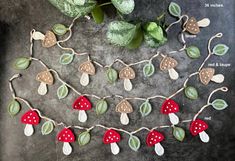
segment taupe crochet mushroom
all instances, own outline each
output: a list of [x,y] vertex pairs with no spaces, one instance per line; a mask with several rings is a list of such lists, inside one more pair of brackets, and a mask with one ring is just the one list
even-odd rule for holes
[[174,59],[170,57],[165,56],[161,62],[160,64],[160,68],[162,71],[166,71],[167,70],[171,79],[175,80],[178,79],[179,75],[175,69],[174,69],[178,64],[178,62]]
[[133,87],[133,86],[130,80],[135,78],[135,73],[133,69],[131,67],[127,66],[128,67],[125,67],[122,69],[121,70],[119,73],[119,78],[124,80],[124,89],[127,91],[131,91]]
[[89,84],[89,75],[95,75],[95,68],[91,61],[87,61],[83,63],[79,66],[79,71],[82,72],[82,77],[81,75],[80,81],[81,85],[86,86]]
[[224,76],[222,74],[218,74],[214,75],[215,73],[215,69],[213,68],[204,68],[200,70],[199,75],[200,80],[202,84],[206,85],[211,81],[218,83],[222,83],[224,80]]
[[45,35],[45,37],[42,41],[42,46],[48,48],[54,46],[57,42],[56,37],[54,33],[50,31],[47,31]]
[[210,22],[211,21],[207,18],[205,18],[197,22],[197,20],[193,17],[191,17],[186,24],[185,29],[190,33],[195,35],[199,33],[200,32],[200,28],[198,27],[205,27],[209,26]]
[[52,85],[54,81],[52,74],[47,70],[45,71],[43,71],[37,74],[36,79],[36,80],[40,82],[40,84],[38,88],[38,93],[41,95],[45,95],[47,92],[47,85]]
[[126,125],[129,123],[129,119],[127,114],[130,113],[134,112],[133,111],[133,109],[131,105],[128,101],[124,99],[125,100],[123,100],[119,103],[117,104],[116,108],[116,112],[120,112],[121,113],[120,120],[121,124]]

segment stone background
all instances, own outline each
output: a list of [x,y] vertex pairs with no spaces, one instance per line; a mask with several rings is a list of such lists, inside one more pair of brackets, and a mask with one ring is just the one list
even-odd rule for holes
[[[80,63],[84,61],[86,57],[77,57],[69,66],[60,66],[58,60],[63,51],[56,47],[44,50],[39,42],[35,42],[35,56],[41,59],[47,64],[58,71],[64,80],[74,86],[83,93],[94,93],[98,95],[119,94],[127,96],[149,96],[157,94],[169,95],[181,87],[182,83],[188,75],[196,70],[207,54],[206,45],[209,38],[217,32],[224,32],[223,38],[213,41],[212,46],[220,42],[230,46],[229,53],[222,57],[212,57],[207,63],[230,63],[231,67],[216,67],[216,73],[223,73],[226,78],[223,84],[229,87],[230,91],[226,93],[218,93],[212,98],[224,98],[230,106],[225,111],[217,111],[212,108],[208,108],[201,114],[199,118],[212,117],[206,122],[210,125],[207,131],[211,138],[209,143],[203,144],[197,136],[193,138],[187,130],[184,142],[180,143],[173,138],[171,129],[161,129],[167,138],[162,143],[165,149],[165,156],[159,157],[154,154],[153,148],[149,148],[145,144],[146,130],[137,134],[143,144],[138,152],[134,152],[127,146],[128,136],[122,133],[123,140],[118,144],[121,148],[121,153],[114,157],[110,152],[110,146],[102,144],[102,136],[105,130],[98,128],[91,131],[92,139],[88,145],[81,147],[76,143],[72,144],[74,151],[70,156],[63,156],[62,151],[62,144],[56,141],[56,135],[60,128],[56,128],[52,135],[42,136],[40,130],[42,123],[35,128],[36,132],[33,136],[29,137],[24,136],[23,131],[24,125],[19,122],[21,116],[27,109],[24,103],[20,114],[13,118],[8,115],[6,106],[11,99],[10,92],[8,88],[8,80],[13,74],[18,72],[12,68],[12,62],[16,57],[29,55],[29,33],[32,28],[44,32],[48,30],[56,23],[69,24],[72,19],[64,16],[45,0],[20,0],[0,0],[0,74],[1,82],[0,89],[1,93],[0,102],[0,161],[81,161],[90,160],[98,161],[111,160],[115,161],[122,160],[150,161],[154,160],[171,161],[185,160],[190,161],[206,160],[211,161],[231,161],[234,156],[235,140],[234,115],[235,109],[234,84],[235,78],[234,57],[234,0],[228,0],[212,1],[223,4],[224,8],[205,8],[205,3],[213,3],[209,0],[189,1],[177,0],[184,13],[194,16],[198,19],[208,16],[211,20],[210,27],[203,29],[197,38],[187,38],[188,43],[200,47],[202,56],[199,60],[190,60],[184,52],[170,55],[179,61],[177,69],[180,73],[180,79],[173,81],[169,79],[168,75],[158,70],[152,78],[144,78],[142,72],[142,66],[135,66],[137,77],[133,81],[135,89],[130,92],[124,92],[121,80],[114,85],[108,84],[104,79],[104,71],[97,67],[97,74],[92,77],[92,81],[88,87],[82,87],[79,83],[80,74],[77,69]],[[144,45],[139,49],[132,51],[108,44],[105,36],[107,25],[114,17],[112,13],[113,9],[104,8],[108,14],[105,19],[105,23],[97,26],[91,19],[90,23],[84,19],[78,20],[73,28],[74,36],[64,45],[73,47],[77,50],[90,52],[92,58],[106,64],[117,58],[122,58],[128,63],[149,57],[157,51],[149,48]],[[45,96],[39,96],[36,92],[39,84],[35,80],[36,74],[43,69],[38,63],[33,62],[26,71],[20,71],[24,76],[13,83],[18,95],[29,100],[33,105],[51,118],[71,124],[80,124],[77,120],[78,112],[72,110],[71,105],[76,96],[72,91],[66,99],[57,100],[56,91],[60,84],[57,80],[54,85],[49,87],[49,93]],[[88,112],[89,119],[83,126],[91,126],[98,123],[133,130],[141,126],[153,127],[155,125],[161,125],[168,124],[168,118],[159,113],[159,107],[163,100],[158,99],[151,101],[153,108],[152,114],[145,118],[141,118],[138,108],[140,101],[131,101],[135,110],[130,116],[130,124],[126,127],[121,126],[119,122],[119,116],[114,109],[119,99],[109,99],[109,109],[105,115],[97,117],[93,109]],[[185,98],[182,93],[175,98],[180,105],[182,111],[178,114],[181,119],[190,119],[205,103],[209,93],[214,89],[223,85],[211,83],[207,86],[202,85],[194,78],[188,83],[198,88],[200,95],[199,100],[191,101]],[[152,20],[168,7],[170,1],[156,0],[136,0],[136,10],[126,18],[135,21],[141,20],[145,21]],[[176,37],[181,27],[177,25],[169,32],[167,44],[158,50],[165,52],[182,47]],[[167,16],[167,24],[176,20],[171,17]],[[188,130],[189,124],[179,124],[183,128]],[[158,69],[159,61],[155,59],[154,64]],[[75,130],[76,135],[81,131]],[[116,70],[122,67],[117,65]]]

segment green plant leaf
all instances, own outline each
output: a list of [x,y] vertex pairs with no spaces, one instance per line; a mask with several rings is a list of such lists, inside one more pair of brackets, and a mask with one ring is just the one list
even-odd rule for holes
[[217,44],[213,49],[213,53],[219,56],[225,55],[229,49],[229,47],[224,44]]
[[228,107],[228,104],[222,99],[217,99],[213,101],[212,104],[213,108],[217,110],[222,110]]
[[155,39],[159,41],[162,41],[164,37],[164,34],[162,29],[161,26],[158,25],[154,22],[150,22],[145,25],[145,29],[147,33],[148,34],[150,35]]
[[118,78],[118,74],[116,70],[112,68],[109,68],[106,72],[106,74],[107,78],[110,83],[114,83],[117,79]]
[[87,0],[65,0],[68,2],[73,5],[84,5],[86,1]]
[[90,141],[90,133],[87,131],[80,133],[78,139],[78,141],[79,145],[83,146],[89,143]]
[[103,99],[101,99],[97,102],[96,107],[96,114],[99,115],[103,114],[107,111],[108,107],[108,106],[107,102]]
[[96,5],[96,1],[94,0],[86,0],[85,4],[83,5],[74,5],[68,2],[69,1],[61,0],[47,0],[64,14],[67,16],[72,17],[76,17],[83,16],[91,12]]
[[135,25],[122,21],[114,21],[109,24],[107,34],[107,38],[110,43],[121,46],[125,46],[129,44],[131,42],[135,35],[136,27]]
[[175,16],[176,17],[180,17],[181,15],[181,9],[179,5],[174,2],[171,2],[168,9],[171,15]]
[[144,37],[145,42],[149,47],[154,48],[156,48],[164,44],[164,43],[168,40],[164,37],[162,41],[158,41],[148,34],[146,33],[145,32]]
[[68,94],[68,87],[64,84],[60,86],[57,90],[57,95],[59,99],[61,99],[65,98]]
[[111,0],[112,4],[114,5],[117,10],[123,14],[129,14],[134,10],[135,4],[134,0]]
[[149,77],[153,75],[155,71],[155,69],[154,65],[150,62],[144,66],[143,71],[145,77]]
[[137,48],[142,44],[143,40],[143,32],[141,28],[141,25],[139,24],[136,25],[136,30],[134,36],[132,40],[126,47],[129,49],[135,49]]
[[140,108],[140,112],[142,116],[143,117],[144,117],[150,114],[152,110],[152,107],[150,103],[149,104],[149,100],[147,100],[141,104]]
[[140,147],[140,142],[139,138],[133,135],[131,135],[128,141],[128,144],[130,148],[134,151],[138,151],[138,150]]
[[200,51],[198,47],[194,46],[189,46],[191,47],[186,48],[187,55],[191,58],[196,59],[200,57]]
[[191,87],[193,86],[189,86],[185,88],[185,94],[187,98],[194,100],[198,98],[198,93],[196,89],[197,88]]
[[97,24],[101,24],[103,22],[104,18],[104,13],[102,9],[100,9],[102,8],[97,5],[92,11],[91,13],[93,18],[96,23]]
[[44,123],[41,128],[41,131],[42,135],[46,135],[50,134],[53,130],[54,129],[54,125],[53,125],[52,121],[48,121],[44,122]]
[[65,53],[61,55],[60,60],[59,59],[60,64],[64,65],[68,65],[69,64],[73,61],[74,57],[74,54],[66,53]]
[[57,35],[64,35],[68,30],[68,28],[62,24],[55,24],[52,28],[53,32]]
[[8,111],[11,116],[13,116],[17,115],[20,111],[20,103],[14,99],[13,100],[12,99],[8,105]]
[[173,127],[173,134],[176,139],[180,141],[184,141],[183,140],[185,137],[185,133],[184,129],[183,129],[179,127]]
[[17,58],[14,62],[14,68],[18,70],[23,70],[29,67],[30,61],[30,59],[25,57],[21,57]]

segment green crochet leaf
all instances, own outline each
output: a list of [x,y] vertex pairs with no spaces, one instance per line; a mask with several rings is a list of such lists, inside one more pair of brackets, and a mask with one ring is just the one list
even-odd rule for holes
[[140,147],[140,141],[138,137],[133,135],[131,135],[128,141],[128,144],[130,148],[134,151],[138,151],[138,150]]
[[54,129],[54,125],[53,125],[52,121],[47,121],[42,125],[41,129],[42,135],[46,135],[50,134],[53,130]]
[[110,43],[121,46],[125,46],[129,44],[131,42],[135,35],[136,27],[135,25],[122,21],[114,21],[110,23],[108,27],[107,38]]
[[96,5],[96,1],[92,0],[88,0],[83,4],[85,5],[74,5],[68,2],[69,1],[61,0],[47,0],[58,9],[64,14],[67,16],[72,17],[81,16],[85,15],[89,13],[93,10]]
[[8,111],[11,116],[13,116],[17,115],[20,111],[20,104],[17,100],[13,99],[8,105]]
[[123,14],[129,14],[134,10],[135,4],[134,0],[111,0],[112,3],[119,12]]

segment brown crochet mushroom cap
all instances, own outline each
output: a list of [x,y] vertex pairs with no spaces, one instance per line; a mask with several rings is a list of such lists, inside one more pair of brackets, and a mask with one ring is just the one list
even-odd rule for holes
[[195,18],[193,17],[191,17],[188,21],[186,25],[186,29],[189,33],[194,34],[198,34],[200,31],[199,27]]
[[87,61],[83,63],[79,66],[79,70],[83,73],[86,73],[90,75],[95,75],[95,68],[93,64],[92,65],[91,61]]
[[54,46],[57,42],[56,37],[54,33],[50,31],[47,31],[45,35],[45,37],[43,41],[42,42],[42,46],[48,48]]
[[122,100],[121,102],[117,104],[116,108],[116,112],[125,113],[129,113],[133,112],[133,109],[130,103],[126,100]]
[[160,69],[163,70],[168,70],[173,68],[177,66],[178,64],[178,62],[174,59],[170,57],[166,57],[161,61],[160,65]]
[[209,83],[213,76],[215,72],[215,69],[213,68],[204,68],[200,71],[199,76],[201,83],[204,83],[202,84],[207,85]]
[[43,71],[39,73],[38,73],[36,77],[36,80],[40,82],[42,82],[49,85],[52,85],[54,80],[52,74],[48,71]]
[[119,78],[122,79],[134,79],[135,78],[135,74],[134,70],[130,67],[126,67],[122,69],[121,70],[119,73]]

